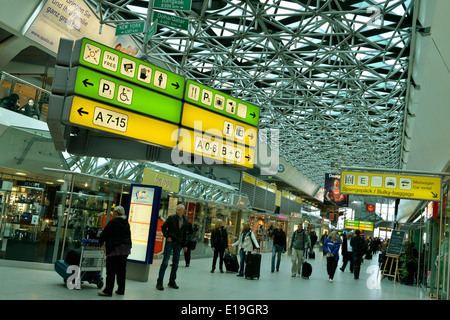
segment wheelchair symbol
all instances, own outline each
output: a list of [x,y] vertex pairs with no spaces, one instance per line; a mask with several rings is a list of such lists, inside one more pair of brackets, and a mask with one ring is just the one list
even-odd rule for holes
[[118,95],[118,100],[123,103],[130,105],[131,103],[132,96],[133,90],[130,88],[121,85],[119,86]]

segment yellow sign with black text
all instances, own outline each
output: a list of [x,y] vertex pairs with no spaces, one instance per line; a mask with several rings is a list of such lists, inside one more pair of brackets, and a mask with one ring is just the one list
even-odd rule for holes
[[[176,137],[178,126],[117,108],[80,97],[74,96],[66,99],[67,103],[71,104],[69,118],[62,121],[70,124],[112,133],[136,140],[144,142],[172,148],[176,146]],[[175,137],[174,141],[171,137]]]
[[436,201],[440,201],[441,197],[441,178],[437,177],[410,175],[387,174],[362,172],[348,172],[342,171],[341,176],[340,191],[344,194],[350,194],[378,196],[397,198],[425,200]]

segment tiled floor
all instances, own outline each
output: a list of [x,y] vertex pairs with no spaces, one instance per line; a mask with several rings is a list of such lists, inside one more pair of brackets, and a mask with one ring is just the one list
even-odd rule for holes
[[[97,299],[122,300],[281,300],[320,300],[324,299],[333,300],[351,299],[378,300],[429,300],[421,286],[408,286],[396,283],[386,278],[379,282],[376,277],[377,271],[377,254],[372,261],[365,261],[362,266],[360,280],[354,280],[352,275],[348,270],[344,273],[338,269],[333,283],[329,283],[326,273],[326,259],[316,252],[316,260],[308,260],[313,266],[312,276],[307,280],[300,277],[291,278],[290,269],[291,265],[290,258],[285,253],[282,258],[280,272],[270,273],[271,253],[262,253],[261,276],[259,280],[249,280],[239,277],[234,273],[210,273],[212,258],[200,259],[193,259],[189,268],[185,267],[184,261],[180,262],[177,281],[180,289],[174,289],[167,287],[170,266],[167,270],[164,281],[165,291],[159,291],[155,289],[156,282],[160,261],[156,261],[150,268],[149,282],[142,282],[127,280],[126,294],[122,296],[115,295],[110,298],[101,297],[97,295],[98,290],[95,285],[86,283],[81,285],[81,290],[69,290],[65,285],[59,275],[48,266],[48,270],[43,270],[5,266],[6,260],[0,264],[0,300],[26,300],[30,299],[61,300],[93,300]],[[342,265],[340,260],[338,268]]]

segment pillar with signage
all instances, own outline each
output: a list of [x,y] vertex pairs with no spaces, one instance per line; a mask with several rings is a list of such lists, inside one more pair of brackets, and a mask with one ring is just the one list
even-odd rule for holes
[[132,184],[130,190],[130,196],[128,212],[128,220],[131,230],[132,246],[131,253],[128,257],[127,272],[127,278],[139,281],[148,281],[148,276],[151,263],[152,265],[155,244],[162,187],[138,184]]

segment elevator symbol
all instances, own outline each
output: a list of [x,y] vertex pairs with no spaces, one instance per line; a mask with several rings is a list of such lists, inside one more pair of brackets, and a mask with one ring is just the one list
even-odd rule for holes
[[219,109],[217,110],[222,110],[224,109],[225,99],[223,96],[216,94],[214,98],[214,108]]

